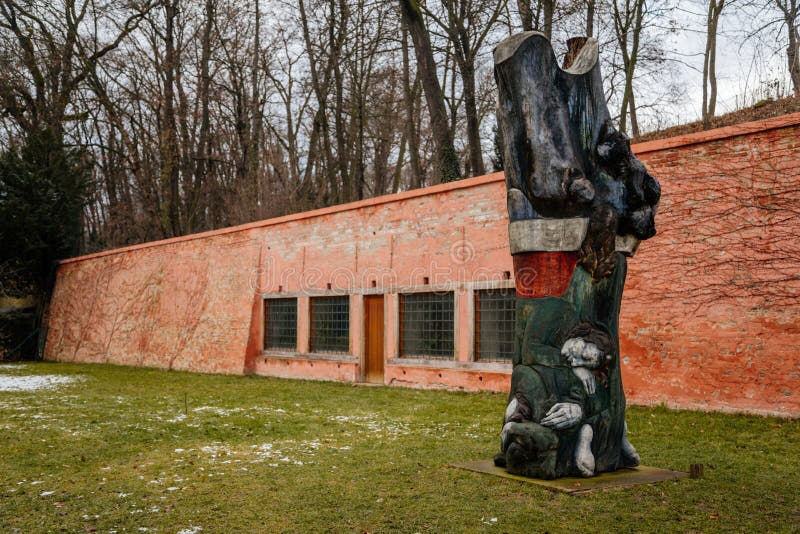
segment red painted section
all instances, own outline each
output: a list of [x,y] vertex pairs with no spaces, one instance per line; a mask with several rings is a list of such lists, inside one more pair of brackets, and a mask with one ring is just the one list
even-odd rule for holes
[[[135,246],[67,260],[59,268],[52,304],[45,355],[48,360],[111,363],[221,373],[254,373],[274,376],[359,381],[361,372],[363,310],[359,294],[370,289],[386,293],[386,384],[506,391],[510,369],[471,362],[471,289],[465,283],[502,281],[514,267],[508,247],[506,199],[502,173],[462,181],[181,238]],[[662,202],[657,219],[659,233],[630,260],[620,328],[626,394],[632,404],[666,403],[674,406],[800,415],[800,211],[800,114],[633,146],[663,186]],[[338,358],[308,354],[308,298],[298,300],[298,343],[296,356],[262,354],[262,293],[325,291],[328,286],[351,294],[351,355]],[[456,361],[415,365],[391,361],[397,357],[397,293],[426,280],[435,285],[457,285]]]
[[533,298],[563,295],[567,290],[578,261],[578,252],[567,251],[569,252],[533,252],[514,254],[513,260],[516,288],[518,297]]

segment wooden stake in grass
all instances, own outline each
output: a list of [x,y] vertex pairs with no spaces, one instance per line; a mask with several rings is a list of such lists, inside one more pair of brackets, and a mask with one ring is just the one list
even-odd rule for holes
[[694,479],[703,478],[704,470],[704,465],[701,463],[694,463],[690,465],[690,478]]
[[188,394],[186,391],[184,395],[185,415],[189,416],[188,415]]

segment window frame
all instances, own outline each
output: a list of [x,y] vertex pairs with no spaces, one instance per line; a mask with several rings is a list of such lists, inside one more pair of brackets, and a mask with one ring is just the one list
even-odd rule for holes
[[[456,361],[457,355],[456,339],[458,330],[458,304],[457,291],[452,289],[442,290],[438,290],[434,288],[427,288],[423,290],[404,291],[398,294],[397,333],[398,350],[397,353],[399,358],[404,358],[422,360]],[[442,296],[447,295],[450,299],[450,327],[449,354],[439,354],[427,352],[406,352],[405,348],[406,336],[405,330],[406,322],[406,316],[405,303],[407,298],[412,298],[421,296],[422,295],[437,295]]]
[[[350,295],[333,294],[333,295],[309,295],[308,313],[309,317],[308,330],[308,349],[309,353],[320,354],[346,355],[351,353],[351,340],[352,332],[351,315],[352,309]],[[322,349],[315,347],[315,318],[314,313],[315,303],[325,300],[333,300],[341,298],[346,305],[346,320],[347,324],[346,347],[333,349],[326,348]]]
[[[262,297],[263,303],[263,324],[262,347],[262,352],[297,352],[298,346],[299,316],[300,305],[298,297],[282,295],[270,295]],[[269,303],[276,301],[294,301],[294,335],[292,347],[279,346],[275,347],[269,347]]]
[[[514,338],[516,327],[516,291],[514,287],[504,286],[497,286],[495,287],[487,287],[475,288],[473,292],[473,310],[474,312],[471,323],[472,333],[472,346],[473,360],[476,362],[491,363],[512,363],[514,352]],[[511,321],[510,328],[504,329],[508,337],[507,343],[511,344],[510,350],[507,357],[487,356],[481,356],[481,316],[482,312],[481,307],[481,294],[491,293],[494,292],[508,292],[510,295],[510,300],[512,304],[513,318]],[[499,311],[510,311],[507,307]]]

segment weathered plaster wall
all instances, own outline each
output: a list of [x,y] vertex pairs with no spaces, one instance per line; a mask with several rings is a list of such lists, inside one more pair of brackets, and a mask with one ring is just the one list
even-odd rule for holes
[[[473,362],[470,329],[457,326],[455,356],[452,362],[421,362],[397,357],[397,293],[413,286],[455,284],[457,314],[465,325],[471,313],[473,281],[500,283],[512,268],[507,242],[505,191],[500,173],[454,183],[167,241],[147,244],[69,260],[60,266],[53,303],[45,357],[51,360],[103,362],[229,373],[253,372],[266,375],[356,381],[361,379],[363,309],[358,295],[367,292],[385,293],[386,383],[411,386],[501,390],[508,386],[508,366]],[[620,328],[626,392],[630,402],[800,415],[800,337],[798,333],[798,193],[800,113],[770,120],[637,145],[633,148],[661,181],[664,193],[658,221],[659,233],[630,262]],[[261,353],[262,293],[315,294],[327,292],[351,292],[351,355],[319,357],[308,353],[308,297],[299,298],[298,351],[287,355]]]
[[674,406],[800,415],[800,187],[800,113],[769,120],[638,145],[635,152],[661,181],[663,193],[658,219],[659,234],[644,244],[630,264],[620,326],[626,394],[633,403],[663,403]]
[[[46,356],[50,360],[101,362],[214,372],[240,373],[246,371],[277,376],[358,380],[361,372],[363,308],[357,295],[352,296],[350,356],[328,357],[309,354],[308,341],[308,294],[386,292],[395,304],[398,291],[425,284],[443,288],[456,288],[459,283],[480,281],[504,283],[511,268],[507,239],[504,190],[500,187],[502,175],[495,175],[304,213],[213,232],[115,250],[65,261],[60,267],[51,311]],[[299,296],[298,350],[290,355],[261,354],[262,292]],[[469,362],[472,347],[466,329],[457,332],[456,361]],[[396,335],[387,335],[388,366],[396,356]],[[459,378],[442,384],[453,387],[486,388]],[[469,300],[457,297],[459,316],[468,314]]]
[[253,278],[258,256],[258,243],[252,231],[239,232],[130,250],[62,264],[59,269],[51,307],[45,358],[51,360],[123,364],[220,373],[242,373],[248,339],[253,295]]

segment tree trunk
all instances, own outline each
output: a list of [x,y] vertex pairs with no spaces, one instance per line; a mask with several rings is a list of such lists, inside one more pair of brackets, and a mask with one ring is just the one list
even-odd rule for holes
[[251,220],[263,217],[265,208],[264,203],[265,197],[262,185],[260,181],[259,163],[260,155],[260,144],[262,125],[262,117],[261,100],[258,89],[258,75],[260,68],[260,56],[261,52],[260,41],[261,14],[260,9],[260,0],[255,0],[255,21],[253,51],[251,66],[251,79],[249,115],[250,131],[247,166],[247,178],[251,195],[248,202],[253,208],[250,214]]
[[543,22],[542,30],[548,40],[552,41],[553,19],[557,0],[542,0]]
[[534,31],[533,13],[531,9],[530,0],[517,0],[517,4],[520,17],[522,25],[523,31]]
[[210,123],[209,95],[211,78],[209,71],[209,67],[211,52],[211,35],[215,19],[215,0],[205,0],[205,21],[202,38],[201,49],[200,78],[199,94],[200,104],[200,122],[199,137],[195,154],[195,165],[193,189],[187,220],[187,231],[191,232],[196,227],[204,228],[205,224],[203,190],[206,184],[209,165],[209,145]]
[[800,36],[799,38],[796,31],[794,34],[790,34],[789,45],[787,49],[787,56],[790,73],[793,85],[794,93],[795,97],[800,97]]
[[800,28],[798,28],[800,13],[800,6],[797,0],[775,0],[775,3],[782,14],[787,30],[788,35],[787,58],[787,64],[793,86],[795,96],[800,97]]
[[[330,138],[330,128],[327,116],[327,91],[331,73],[327,72],[325,78],[320,79],[320,73],[321,69],[318,64],[310,32],[304,1],[300,0],[298,6],[301,18],[304,42],[309,60],[309,66],[314,94],[317,100],[318,108],[314,116],[314,124],[312,134],[318,136],[322,141],[324,159],[322,159],[323,169],[326,174],[329,191],[329,198],[339,199],[339,188],[336,176],[336,170]],[[312,165],[308,165],[304,183],[310,183]]]
[[631,126],[634,136],[638,135],[639,128],[636,113],[633,84],[638,60],[640,44],[640,37],[643,26],[645,10],[645,0],[632,0],[633,4],[627,2],[622,10],[617,2],[613,2],[613,17],[615,34],[622,57],[625,80],[621,105],[619,121],[620,130],[627,133],[627,122],[630,115]]
[[[419,155],[419,136],[416,128],[415,107],[416,98],[418,84],[416,78],[412,84],[410,72],[410,60],[408,52],[408,29],[404,18],[401,22],[402,26],[403,89],[403,94],[405,103],[406,135],[408,142],[409,161],[411,169],[411,188],[418,188],[423,181],[422,170]],[[402,165],[402,160],[397,165]]]
[[179,181],[178,142],[176,127],[175,107],[175,73],[177,66],[177,61],[175,47],[175,22],[178,12],[178,0],[166,0],[165,5],[166,21],[165,38],[163,122],[161,136],[161,167],[162,200],[166,205],[166,213],[161,212],[166,219],[162,225],[166,237],[181,235],[179,212]]
[[442,91],[437,75],[437,68],[433,56],[428,33],[423,20],[419,6],[415,0],[400,0],[400,6],[402,15],[411,35],[416,55],[418,72],[422,82],[430,115],[435,148],[434,163],[435,174],[437,182],[447,182],[461,179],[461,174],[459,162],[453,143],[453,135],[449,125]]
[[[550,43],[539,33],[514,35],[499,44],[494,52],[498,97],[497,118],[505,144],[504,158],[509,220],[509,246],[516,274],[517,322],[509,407],[504,420],[500,451],[495,457],[495,465],[506,468],[512,474],[550,479],[578,474],[588,476],[638,464],[639,458],[625,438],[625,401],[618,354],[618,318],[627,268],[622,245],[627,240],[646,239],[655,235],[655,214],[660,195],[659,185],[630,151],[629,139],[613,128],[606,105],[598,61],[598,42],[594,39],[588,40],[567,73],[559,67]],[[597,386],[603,394],[595,397],[595,388],[569,387],[570,368],[560,371],[552,364],[577,341],[594,343],[607,356],[607,380]],[[547,429],[554,411],[573,420],[566,426],[592,431],[590,417],[603,412],[603,432],[591,436],[592,466],[576,465],[576,442],[565,439],[570,431]],[[575,415],[568,415],[555,399],[567,399]],[[604,185],[611,178],[618,185],[613,190]],[[540,239],[548,232],[559,239]]]
[[703,88],[702,117],[704,129],[709,129],[711,126],[711,120],[715,114],[717,87],[715,63],[716,59],[716,50],[718,23],[725,4],[725,0],[709,0],[709,4],[707,16],[707,27],[706,44],[704,56],[703,77]]
[[477,176],[485,174],[485,170],[480,135],[480,126],[477,109],[474,65],[465,64],[462,70],[465,111],[467,122],[467,133],[469,149],[470,168],[473,176]]

